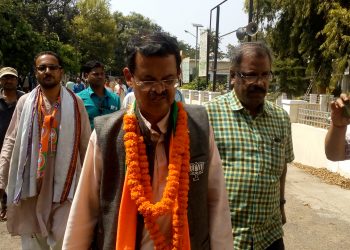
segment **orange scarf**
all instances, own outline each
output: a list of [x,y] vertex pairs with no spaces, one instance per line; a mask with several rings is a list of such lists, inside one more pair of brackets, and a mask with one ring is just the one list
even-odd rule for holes
[[[55,153],[57,148],[58,134],[58,124],[57,120],[56,115],[60,106],[60,96],[57,100],[53,107],[54,108],[51,114],[46,114],[42,92],[40,90],[38,97],[38,105],[37,109],[38,115],[38,121],[40,134],[39,155],[38,159],[37,178],[39,185],[40,190],[40,185],[45,174],[45,170],[47,165],[47,159],[48,153]],[[50,150],[48,149],[50,144]]]
[[[162,198],[159,202],[152,204],[151,200],[152,194],[146,149],[142,135],[139,135],[137,119],[131,107],[128,112],[124,117],[124,128],[125,132],[124,141],[126,153],[126,160],[127,170],[123,190],[119,214],[117,236],[116,249],[131,250],[135,249],[137,215],[137,211],[143,215],[146,229],[147,229],[154,243],[155,249],[190,249],[189,226],[188,228],[187,210],[189,183],[189,138],[187,124],[187,115],[181,103],[175,103],[174,109],[176,124],[176,129],[171,138],[169,149],[169,172],[164,192]],[[172,238],[169,243],[160,231],[156,221],[158,217],[167,214],[172,214]]]

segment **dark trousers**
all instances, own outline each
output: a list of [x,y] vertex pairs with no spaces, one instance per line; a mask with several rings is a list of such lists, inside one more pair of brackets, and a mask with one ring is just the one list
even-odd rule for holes
[[274,242],[268,247],[267,246],[266,250],[283,250],[285,249],[284,245],[283,238],[281,238],[279,239]]
[[7,198],[7,194],[4,192],[3,196],[1,200],[1,210],[4,209],[6,209]]
[[[269,246],[264,250],[283,250],[285,249],[284,245],[283,238],[281,238],[279,239],[274,242]],[[252,242],[251,249],[252,250],[254,250],[254,246]]]

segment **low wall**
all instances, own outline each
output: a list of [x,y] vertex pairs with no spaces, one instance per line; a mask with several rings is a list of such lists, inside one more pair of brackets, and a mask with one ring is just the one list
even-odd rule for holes
[[292,123],[292,128],[293,146],[295,158],[294,162],[298,162],[299,163],[317,168],[326,168],[331,171],[338,173],[345,177],[350,178],[350,160],[338,162],[329,161],[326,157],[324,150],[324,142],[327,130],[303,124],[296,123]]

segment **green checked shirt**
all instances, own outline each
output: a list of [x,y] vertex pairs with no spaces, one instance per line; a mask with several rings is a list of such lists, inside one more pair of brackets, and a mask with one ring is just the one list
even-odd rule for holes
[[215,139],[221,156],[229,199],[231,214],[232,229],[234,240],[234,249],[251,249],[252,244],[254,249],[265,249],[276,240],[283,237],[282,224],[280,210],[280,177],[286,163],[291,162],[294,158],[292,145],[291,126],[288,114],[281,108],[266,100],[262,111],[254,119],[241,104],[234,91],[216,98],[211,102],[206,104],[211,124],[214,130]]

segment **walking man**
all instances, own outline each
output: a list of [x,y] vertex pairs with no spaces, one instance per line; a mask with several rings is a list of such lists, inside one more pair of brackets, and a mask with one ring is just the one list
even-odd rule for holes
[[[13,68],[9,67],[5,67],[0,70],[0,118],[1,116],[0,123],[0,153],[2,147],[5,135],[13,114],[16,105],[18,100],[24,93],[17,90],[18,80],[18,75],[17,71]],[[7,209],[7,196],[5,192],[4,192],[2,197],[1,204],[0,217],[0,221],[4,221],[8,218],[6,217]]]
[[215,138],[219,150],[223,165],[231,212],[232,232],[234,236],[234,249],[258,250],[269,249],[284,249],[282,225],[286,222],[284,207],[286,201],[284,195],[285,182],[288,163],[294,159],[292,145],[291,126],[289,116],[284,110],[265,99],[272,76],[271,68],[272,60],[270,51],[264,44],[256,42],[242,44],[237,47],[230,72],[232,83],[234,87],[233,91],[217,98],[207,104],[209,118],[214,130]]
[[11,235],[21,235],[22,249],[61,249],[64,233],[72,199],[74,195],[91,130],[88,124],[88,117],[82,101],[60,84],[63,73],[62,62],[58,55],[49,51],[45,51],[38,54],[35,58],[35,72],[39,85],[31,92],[22,96],[18,102],[4,140],[0,161],[0,190],[4,190],[7,185],[8,195],[8,215],[7,228]]
[[185,106],[181,103],[174,102],[176,88],[179,81],[181,57],[176,39],[162,33],[156,33],[134,38],[127,47],[127,67],[123,70],[125,78],[133,87],[136,100],[129,110],[121,110],[110,115],[97,118],[94,131],[91,137],[85,162],[67,227],[63,249],[89,249],[91,245],[97,249],[136,249],[151,250],[156,249],[231,250],[233,246],[229,210],[220,158],[214,140],[205,109],[200,106]]
[[105,81],[105,75],[104,66],[101,62],[95,61],[89,61],[83,66],[83,70],[84,76],[89,86],[84,90],[77,94],[83,101],[86,109],[89,116],[90,124],[92,131],[94,128],[94,119],[95,117],[115,112],[120,109],[120,100],[118,96],[114,93],[106,89],[104,85]]
[[73,87],[73,91],[76,95],[77,94],[86,88],[85,87],[85,86],[82,81],[80,77],[77,77],[76,80],[76,82]]

